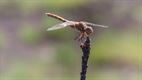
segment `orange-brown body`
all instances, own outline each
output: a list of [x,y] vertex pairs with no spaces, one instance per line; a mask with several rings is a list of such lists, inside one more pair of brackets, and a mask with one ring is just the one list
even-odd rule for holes
[[48,31],[53,30],[59,29],[69,26],[74,29],[78,30],[80,33],[78,37],[77,38],[78,40],[82,42],[83,40],[84,42],[84,38],[85,39],[89,36],[90,36],[91,33],[93,33],[93,27],[98,26],[99,27],[108,28],[108,26],[101,25],[87,22],[81,21],[71,21],[64,18],[60,16],[50,13],[46,13],[48,16],[59,20],[63,22],[64,23],[59,24],[47,29]]

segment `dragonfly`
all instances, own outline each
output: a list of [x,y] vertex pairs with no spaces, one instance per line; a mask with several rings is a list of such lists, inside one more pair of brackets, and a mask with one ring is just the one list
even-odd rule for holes
[[94,31],[94,27],[97,27],[108,28],[108,26],[101,25],[88,22],[84,21],[71,21],[64,18],[58,15],[51,13],[44,13],[50,17],[57,19],[63,22],[56,25],[54,25],[54,26],[47,29],[47,31],[49,31],[61,29],[66,27],[70,27],[74,29],[75,29],[81,33],[78,34],[80,35],[76,37],[77,40],[81,42],[84,42],[85,39],[91,35]]

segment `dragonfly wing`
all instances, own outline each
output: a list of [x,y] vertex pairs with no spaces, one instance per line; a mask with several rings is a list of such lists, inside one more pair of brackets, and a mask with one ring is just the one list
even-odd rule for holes
[[52,27],[47,29],[47,31],[55,30],[64,28],[68,26],[75,24],[74,23],[70,21],[62,23],[56,25]]
[[108,26],[101,25],[92,23],[87,22],[83,22],[88,26],[95,27],[99,27],[108,28]]
[[108,26],[101,25],[97,24],[93,24],[93,26],[99,27],[108,28]]

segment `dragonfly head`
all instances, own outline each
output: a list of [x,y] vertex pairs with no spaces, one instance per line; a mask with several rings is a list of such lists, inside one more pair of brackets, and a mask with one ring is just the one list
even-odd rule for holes
[[93,33],[93,28],[91,27],[87,27],[85,30],[85,33],[86,31],[87,35],[91,35],[89,34]]

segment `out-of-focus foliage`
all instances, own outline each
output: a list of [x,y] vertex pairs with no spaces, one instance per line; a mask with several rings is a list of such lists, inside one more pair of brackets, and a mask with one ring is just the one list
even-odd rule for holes
[[142,39],[142,37],[139,37],[139,41],[137,41],[138,39],[136,38],[138,38],[137,34],[133,34],[130,32],[123,32],[119,33],[116,31],[114,32],[110,31],[106,33],[108,35],[104,35],[98,38],[97,41],[94,42],[93,47],[93,48],[91,56],[93,61],[100,60],[101,57],[101,60],[107,61],[108,60],[112,60],[112,61],[116,59],[118,59],[119,61],[120,57],[122,61],[124,59],[125,62],[127,59],[131,61],[129,62],[133,62],[139,64],[138,62],[139,60],[142,61],[142,58],[137,58],[139,57],[141,53],[139,51],[138,53],[138,48],[141,47],[142,43],[140,42]]
[[78,21],[82,20],[89,21],[94,23],[106,25],[110,28],[104,29],[95,27],[91,43],[91,53],[90,55],[87,76],[88,80],[142,80],[142,48],[142,4],[142,0],[1,0],[0,3],[0,80],[62,80],[79,80],[80,73],[81,67],[81,56],[82,54],[78,43],[74,39],[79,33],[68,27],[63,29],[47,32],[46,29],[55,25],[61,23],[61,22],[55,19],[49,17],[44,13],[49,12],[54,13],[64,17],[70,20],[74,20]]
[[4,33],[2,32],[0,32],[0,48],[3,47],[4,47],[5,43],[6,45],[5,40],[6,38]]
[[[76,59],[77,55],[73,49],[74,48],[67,46],[69,47],[67,47],[63,45],[64,46],[60,45],[57,51],[56,60],[57,58],[58,63],[63,64],[64,67],[71,67],[72,66],[73,68],[75,61],[76,63]],[[69,44],[68,43],[68,45],[69,45]],[[70,44],[70,46],[71,46],[71,45]]]
[[27,26],[28,27],[24,27],[23,30],[22,28],[20,32],[19,30],[19,35],[21,39],[25,42],[29,43],[29,44],[33,43],[37,43],[40,39],[41,37],[39,36],[41,36],[38,30],[29,26]]

